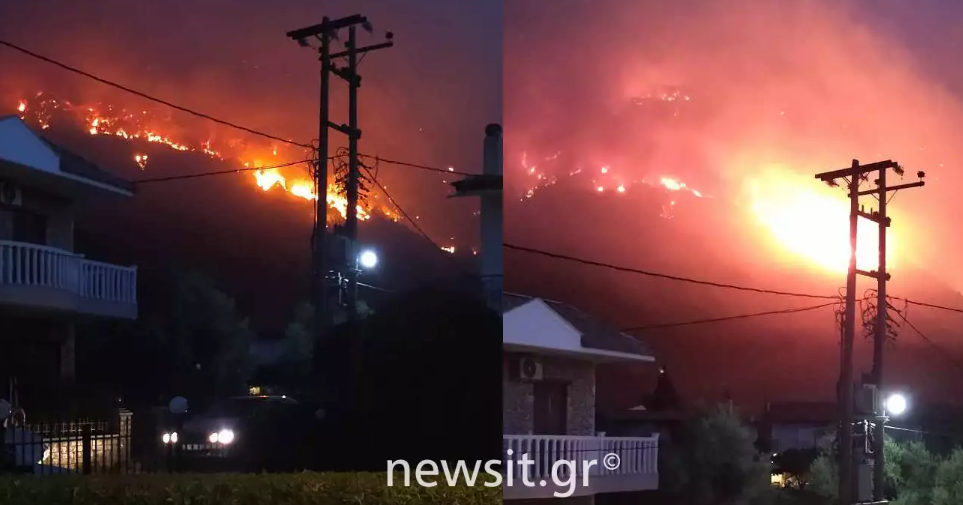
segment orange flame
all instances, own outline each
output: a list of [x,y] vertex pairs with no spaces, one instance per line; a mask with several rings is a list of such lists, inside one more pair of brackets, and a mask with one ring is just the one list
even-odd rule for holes
[[[138,140],[165,146],[176,151],[202,153],[212,159],[232,162],[237,161],[245,167],[258,167],[262,165],[262,160],[280,156],[291,151],[287,146],[267,145],[250,146],[240,139],[234,139],[213,145],[211,140],[194,143],[163,133],[168,120],[159,119],[147,110],[129,110],[108,105],[87,105],[73,104],[68,101],[58,101],[41,92],[33,98],[17,100],[17,109],[25,121],[28,114],[43,130],[50,126],[51,112],[58,111],[73,114],[84,126],[84,130],[91,135],[109,135],[132,141]],[[313,180],[305,178],[290,181],[277,167],[252,171],[253,181],[261,191],[268,191],[276,187],[297,198],[315,202],[318,198]],[[377,204],[378,195],[374,194],[372,200],[357,206],[358,219],[364,221],[369,220],[375,208],[387,218],[397,222],[401,219],[399,213],[390,200]],[[338,194],[334,184],[329,184],[329,189],[325,198],[328,206],[338,212],[342,219],[346,217],[348,204],[345,196]],[[140,169],[146,169],[148,158],[146,154],[137,153],[133,159]],[[454,166],[447,166],[448,172],[454,172]],[[297,167],[301,171],[307,167]]]
[[[851,252],[849,238],[849,205],[843,193],[813,183],[809,180],[784,169],[774,168],[746,181],[743,188],[751,204],[750,211],[755,220],[782,249],[830,271],[841,273],[847,271]],[[878,236],[875,226],[861,220],[858,227],[857,240],[857,267],[864,270],[876,270],[878,261]],[[899,242],[890,229],[887,241],[887,267],[892,268],[896,262]]]

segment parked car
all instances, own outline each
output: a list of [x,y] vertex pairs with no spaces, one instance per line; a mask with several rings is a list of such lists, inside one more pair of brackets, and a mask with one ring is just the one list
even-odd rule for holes
[[296,471],[307,467],[310,451],[305,451],[304,440],[317,421],[310,408],[287,396],[263,396],[235,397],[221,400],[193,415],[185,412],[159,435],[159,442],[164,446],[175,470],[184,471]]

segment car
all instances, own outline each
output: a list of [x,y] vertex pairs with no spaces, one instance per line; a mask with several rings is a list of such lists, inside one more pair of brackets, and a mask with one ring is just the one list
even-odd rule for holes
[[[305,458],[308,453],[302,443],[315,420],[309,408],[288,396],[257,395],[227,398],[216,402],[194,415],[184,412],[159,435],[159,440],[171,461],[173,469],[180,471],[233,471],[250,472],[273,471],[295,471],[305,468]],[[172,412],[187,409],[175,409],[172,401]]]

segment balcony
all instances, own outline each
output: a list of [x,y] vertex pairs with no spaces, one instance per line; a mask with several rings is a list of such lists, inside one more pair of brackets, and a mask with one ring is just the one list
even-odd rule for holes
[[125,267],[88,260],[81,255],[50,247],[18,242],[0,241],[0,304],[26,310],[34,309],[65,312],[117,318],[133,319],[137,318],[136,267]]
[[[582,496],[605,493],[652,490],[658,489],[658,435],[647,437],[611,437],[524,435],[503,435],[504,465],[502,474],[507,474],[510,466],[514,481],[512,485],[508,484],[507,475],[503,483],[503,499],[516,499],[552,498],[558,493]],[[525,485],[522,481],[522,455],[533,462],[528,465],[528,478],[535,486]],[[560,460],[568,463],[557,466],[560,478],[553,480],[553,469]],[[574,490],[572,485],[559,485],[557,481],[574,484]],[[598,462],[588,467],[586,471],[587,462]],[[618,465],[612,465],[617,459]]]

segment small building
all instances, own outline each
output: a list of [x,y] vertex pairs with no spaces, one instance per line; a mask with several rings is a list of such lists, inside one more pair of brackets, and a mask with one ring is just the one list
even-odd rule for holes
[[801,450],[816,449],[822,437],[835,434],[837,417],[836,404],[827,402],[768,402],[758,424],[758,434],[760,447],[770,453],[780,453],[793,449]]
[[[503,300],[503,444],[506,466],[502,472],[514,471],[515,484],[502,483],[505,502],[512,500],[558,498],[560,493],[572,492],[564,499],[581,503],[594,503],[594,495],[658,489],[659,436],[612,437],[596,430],[596,369],[609,363],[633,363],[639,366],[651,366],[655,359],[650,351],[640,342],[567,304],[533,297],[504,293]],[[552,482],[553,467],[560,461],[575,462],[576,485],[569,489]],[[521,482],[519,466],[523,457],[533,461],[529,476],[536,485],[528,486]],[[585,472],[584,464],[591,461],[597,462]]]
[[90,199],[129,198],[134,194],[133,185],[100,169],[88,161],[49,142],[28,127],[18,116],[0,117],[0,384],[8,384],[8,378],[16,378],[21,386],[74,378],[75,322],[87,318],[137,319],[137,267],[110,264],[76,253],[74,249],[74,205]]

